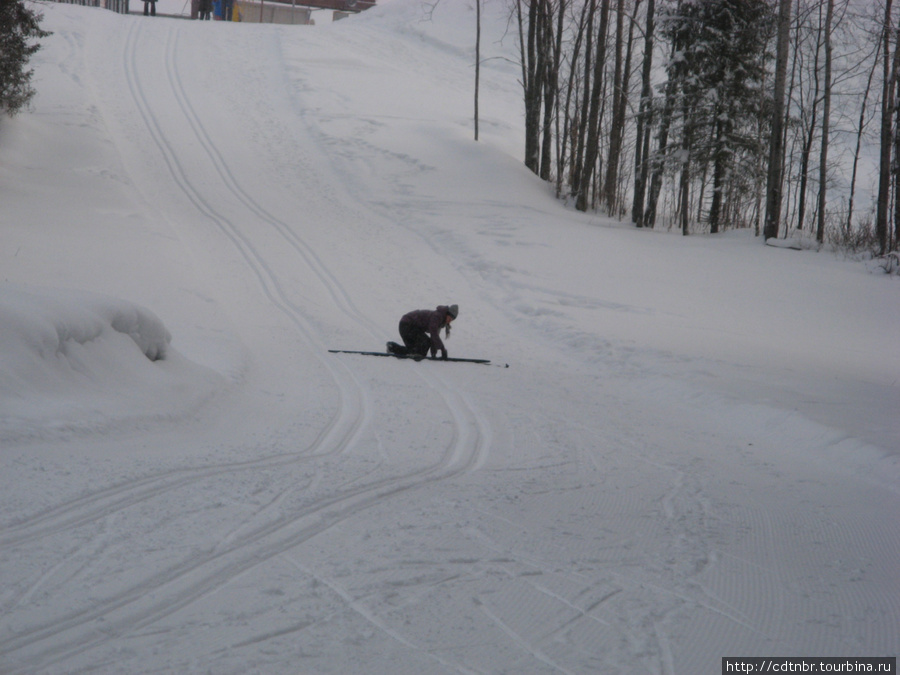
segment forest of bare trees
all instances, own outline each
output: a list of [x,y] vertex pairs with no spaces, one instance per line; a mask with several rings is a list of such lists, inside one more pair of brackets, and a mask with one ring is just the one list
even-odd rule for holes
[[767,240],[805,235],[808,240],[880,255],[900,248],[900,33],[895,0],[509,0],[521,50],[521,76],[525,108],[525,165],[554,186],[557,195],[581,210],[594,210],[631,221],[638,227],[677,228],[684,234],[750,227]]

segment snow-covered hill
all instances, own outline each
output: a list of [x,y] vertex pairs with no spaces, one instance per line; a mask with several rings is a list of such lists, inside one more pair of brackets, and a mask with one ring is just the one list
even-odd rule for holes
[[[0,121],[0,667],[3,673],[718,673],[723,655],[886,656],[900,652],[900,373],[898,281],[826,254],[768,248],[745,232],[682,238],[567,210],[521,163],[521,94],[501,2],[486,2],[480,143],[472,140],[474,12],[467,2],[441,2],[427,19],[420,0],[383,0],[375,9],[335,24],[301,27],[153,19],[59,4],[43,5],[49,37],[36,57],[34,112]],[[451,356],[487,358],[510,368],[328,354],[328,348],[379,350],[406,311],[450,303],[461,306],[448,346]]]

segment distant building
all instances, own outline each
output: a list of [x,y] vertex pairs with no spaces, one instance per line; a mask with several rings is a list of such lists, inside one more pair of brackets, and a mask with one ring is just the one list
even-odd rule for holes
[[[376,0],[308,0],[310,1],[298,2],[295,4],[317,9],[328,9],[336,11],[351,13],[357,13],[370,8],[376,4]],[[291,4],[289,0],[279,0],[286,3]]]
[[236,0],[239,7],[239,21],[287,24],[311,24],[315,23],[317,13],[322,10],[331,11],[331,20],[337,20],[359,13],[376,5],[376,0]]

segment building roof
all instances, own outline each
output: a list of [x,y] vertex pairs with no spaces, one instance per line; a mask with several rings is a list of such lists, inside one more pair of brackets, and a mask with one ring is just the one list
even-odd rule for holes
[[295,5],[301,7],[309,7],[315,9],[323,9],[350,12],[359,12],[370,8],[376,4],[376,0],[275,0],[282,3]]

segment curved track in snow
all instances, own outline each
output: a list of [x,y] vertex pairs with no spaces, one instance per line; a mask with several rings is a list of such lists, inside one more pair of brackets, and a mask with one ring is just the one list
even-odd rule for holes
[[[252,460],[181,469],[148,475],[82,495],[13,524],[0,535],[0,546],[39,544],[42,539],[93,524],[114,522],[117,515],[151,501],[190,491],[203,482],[269,470],[288,472],[333,458],[353,447],[367,431],[372,414],[372,392],[344,363],[326,353],[326,347],[295,295],[268,258],[270,252],[253,237],[265,227],[291,254],[296,265],[309,269],[336,307],[377,341],[378,325],[359,311],[347,289],[296,229],[267,210],[245,187],[198,114],[181,72],[185,63],[195,63],[192,53],[182,53],[182,30],[165,30],[162,41],[146,22],[132,21],[128,25],[122,60],[126,90],[140,116],[146,134],[167,169],[171,184],[232,246],[269,303],[294,326],[298,340],[322,363],[340,395],[337,409],[311,445],[289,453],[279,453]],[[376,477],[361,476],[296,509],[276,508],[283,495],[225,537],[218,546],[136,579],[86,608],[37,622],[13,635],[0,639],[0,654],[9,665],[24,658],[30,664],[54,665],[148,627],[214,593],[253,568],[261,566],[341,522],[391,498],[476,469],[489,453],[491,430],[465,394],[439,375],[420,371],[415,374],[443,400],[443,413],[452,427],[449,444],[430,462],[413,470]],[[228,211],[215,203],[216,194],[232,196]],[[196,162],[198,144],[205,165],[187,170],[187,162]],[[31,596],[44,577],[18,598]],[[97,631],[98,620],[109,626],[109,630]],[[165,76],[160,86],[158,75],[160,62]]]

